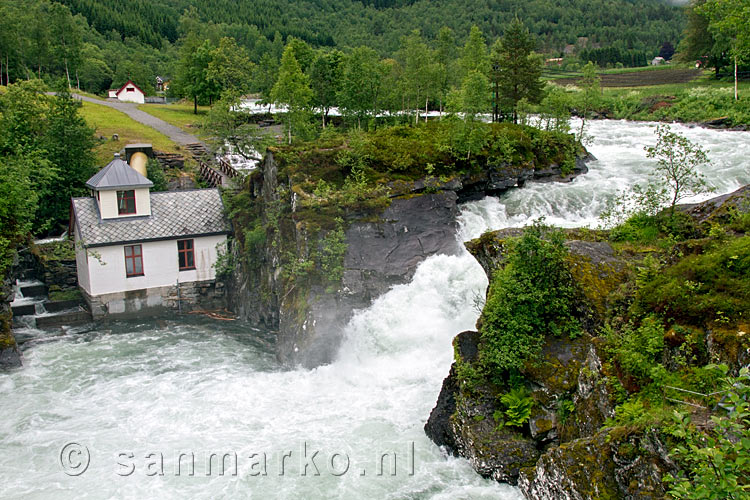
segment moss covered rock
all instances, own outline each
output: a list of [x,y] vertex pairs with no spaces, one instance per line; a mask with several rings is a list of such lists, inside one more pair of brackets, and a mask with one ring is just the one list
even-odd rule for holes
[[666,492],[662,480],[665,474],[677,471],[675,465],[668,456],[666,448],[656,432],[650,431],[632,434],[622,428],[604,429],[592,436],[571,441],[552,448],[542,455],[535,466],[521,470],[518,484],[525,496],[530,499],[540,500],[629,499],[651,499],[664,498]]

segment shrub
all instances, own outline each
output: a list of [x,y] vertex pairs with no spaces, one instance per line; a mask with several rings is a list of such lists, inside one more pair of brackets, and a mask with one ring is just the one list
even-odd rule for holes
[[654,317],[647,317],[638,328],[627,327],[621,334],[610,334],[607,340],[617,362],[624,373],[637,379],[642,380],[649,378],[651,369],[656,363],[664,348],[664,329],[662,323]]
[[481,344],[480,358],[488,373],[497,377],[504,373],[521,367],[525,361],[539,352],[546,334],[575,336],[580,333],[580,325],[573,312],[573,305],[576,291],[565,260],[567,253],[562,232],[536,224],[520,238],[509,241],[506,265],[494,273],[487,302],[480,320]]

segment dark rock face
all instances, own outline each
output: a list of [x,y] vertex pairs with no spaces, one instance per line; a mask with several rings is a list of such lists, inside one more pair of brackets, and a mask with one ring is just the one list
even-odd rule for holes
[[5,279],[0,284],[0,370],[18,367],[21,367],[21,357],[11,328],[12,324],[12,312],[10,307],[10,303],[13,299],[13,287],[10,279]]
[[[482,476],[509,483],[515,484],[522,467],[531,467],[541,455],[534,441],[525,437],[521,431],[514,428],[498,426],[493,414],[497,408],[497,394],[488,386],[473,387],[465,391],[459,386],[458,363],[453,363],[449,376],[445,379],[437,402],[424,428],[427,435],[437,444],[453,455],[465,457]],[[453,342],[457,358],[463,364],[470,364],[476,361],[478,356],[479,332],[467,331],[458,335]]]
[[731,193],[713,198],[700,203],[678,205],[676,208],[689,215],[700,223],[705,223],[716,220],[726,223],[733,210],[741,214],[750,210],[750,185],[747,185]]
[[351,296],[361,295],[360,304],[366,305],[394,285],[407,282],[411,279],[418,265],[429,256],[437,254],[457,254],[459,248],[456,239],[457,195],[452,190],[405,199],[395,199],[382,215],[380,222],[356,222],[350,226],[346,234],[348,245],[345,262],[344,291]]
[[455,438],[455,434],[451,422],[451,417],[456,411],[456,403],[455,396],[458,392],[458,388],[455,370],[455,365],[452,365],[448,376],[444,380],[438,398],[437,402],[430,415],[424,427],[425,432],[430,439],[437,445],[444,448],[447,452],[455,455],[458,446]]
[[451,191],[393,200],[377,222],[355,222],[346,230],[347,249],[344,259],[344,273],[341,291],[332,294],[322,287],[312,287],[306,298],[308,310],[305,320],[299,325],[295,317],[282,315],[276,355],[287,365],[300,365],[310,368],[332,362],[343,339],[344,328],[351,318],[354,310],[364,308],[394,285],[406,283],[411,279],[418,265],[429,256],[437,254],[456,254],[459,248],[455,238],[457,212],[456,195]]
[[[447,180],[430,177],[414,182],[392,182],[390,204],[376,219],[371,216],[351,221],[346,232],[347,249],[344,260],[344,274],[340,288],[335,291],[314,283],[303,289],[283,290],[281,272],[282,255],[277,244],[267,244],[261,257],[264,264],[252,272],[237,273],[229,285],[230,306],[244,319],[277,331],[276,352],[279,359],[289,366],[300,365],[310,368],[332,362],[343,338],[343,330],[356,309],[364,308],[394,285],[409,282],[421,261],[434,254],[455,254],[460,250],[455,238],[459,202],[501,192],[537,178],[533,164],[517,167],[502,165],[473,176],[455,177]],[[289,200],[281,199],[277,165],[272,153],[264,159],[261,175],[254,177],[251,189],[254,197],[267,207],[282,204],[294,208],[294,193]],[[282,221],[285,243],[303,253],[314,243],[302,228],[291,221]],[[562,176],[559,167],[554,165],[539,171],[539,178],[565,180],[586,170],[585,162],[593,157],[581,156],[571,176]]]

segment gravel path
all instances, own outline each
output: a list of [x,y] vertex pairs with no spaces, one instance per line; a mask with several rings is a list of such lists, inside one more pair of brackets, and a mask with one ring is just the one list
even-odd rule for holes
[[77,94],[73,94],[73,96],[84,101],[106,106],[113,108],[126,114],[133,119],[160,132],[168,137],[174,142],[183,146],[188,144],[203,143],[197,137],[182,130],[181,129],[137,108],[138,104],[134,103],[119,102],[97,99]]

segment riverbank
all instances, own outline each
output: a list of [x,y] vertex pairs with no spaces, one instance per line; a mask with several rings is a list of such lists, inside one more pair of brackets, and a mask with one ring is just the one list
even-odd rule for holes
[[602,118],[621,119],[645,121],[660,121],[696,124],[713,128],[723,128],[747,130],[750,126],[750,81],[740,81],[738,91],[741,99],[734,101],[734,82],[729,80],[717,80],[707,72],[689,82],[634,87],[602,88],[601,99],[595,106],[595,116]]

